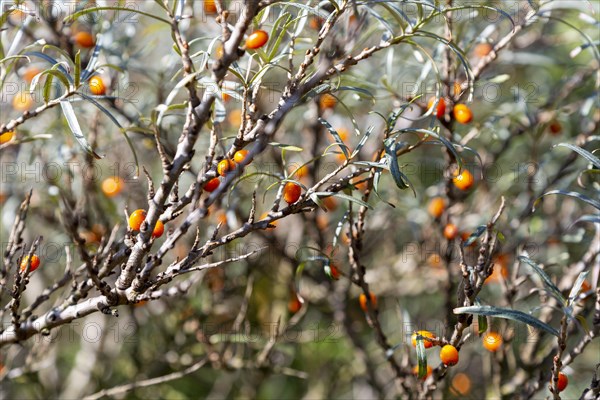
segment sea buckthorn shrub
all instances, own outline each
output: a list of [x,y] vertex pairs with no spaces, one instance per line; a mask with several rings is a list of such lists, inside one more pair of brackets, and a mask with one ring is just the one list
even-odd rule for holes
[[3,1],[0,13],[0,244],[0,398],[442,398],[598,398],[599,318],[598,170],[599,4],[593,1],[399,1],[190,1],[25,1]]

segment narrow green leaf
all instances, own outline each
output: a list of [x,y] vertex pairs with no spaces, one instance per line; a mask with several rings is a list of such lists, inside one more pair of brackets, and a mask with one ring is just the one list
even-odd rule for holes
[[584,271],[579,274],[578,277],[569,294],[568,301],[568,305],[570,306],[579,295],[584,281],[589,273],[589,271]]
[[472,233],[462,245],[462,247],[466,247],[470,245],[482,235],[486,230],[486,225],[480,225],[482,226],[478,226],[476,230]]
[[552,147],[565,147],[571,149],[571,150],[576,152],[582,156],[596,167],[600,169],[600,159],[588,151],[582,148],[569,143],[560,143]]
[[558,337],[560,333],[554,328],[536,318],[535,318],[528,314],[516,310],[501,308],[490,306],[471,306],[469,307],[460,307],[453,310],[454,314],[471,314],[482,315],[518,321],[539,329]]
[[545,287],[547,288],[551,295],[557,299],[562,305],[566,305],[566,301],[559,289],[555,285],[550,278],[545,272],[539,265],[529,258],[524,256],[518,256],[519,261],[523,262],[527,264],[533,268],[535,272],[539,275],[543,282]]
[[137,13],[154,19],[165,23],[169,25],[172,23],[170,21],[162,18],[139,10],[135,8],[120,7],[116,6],[106,6],[104,7],[96,7],[86,8],[72,14],[68,16],[63,19],[63,23],[67,24],[71,23],[81,16],[89,14],[98,11],[108,11],[108,10],[129,12],[133,13]]
[[536,211],[535,210],[535,203],[544,196],[556,194],[563,195],[579,199],[591,205],[600,210],[600,202],[596,200],[590,198],[577,192],[560,190],[553,190],[539,196],[532,208],[532,212]]
[[425,378],[427,374],[427,358],[425,350],[424,341],[423,337],[417,334],[416,344],[416,348],[418,367],[418,373],[417,375],[419,379]]
[[97,154],[92,148],[84,136],[81,129],[76,117],[74,110],[70,102],[66,100],[62,100],[60,103],[63,113],[67,120],[68,125],[73,135],[83,149],[97,159],[103,158]]
[[81,62],[80,51],[79,49],[75,55],[74,76],[74,84],[76,90],[79,87],[81,79]]
[[403,190],[403,189],[410,188],[413,192],[413,193],[416,198],[416,192],[408,179],[401,171],[398,162],[396,153],[398,144],[392,139],[388,139],[387,143],[384,143],[384,145],[389,167],[394,181],[399,188]]
[[350,156],[347,147],[344,143],[336,130],[324,119],[319,117],[319,122],[326,127],[329,132],[334,138],[334,139],[339,146],[343,153],[346,159],[350,159]]
[[304,149],[293,145],[284,144],[275,142],[270,142],[269,145],[280,148],[284,150],[289,151],[300,152]]
[[337,193],[331,194],[331,192],[315,192],[315,196],[316,195],[320,197],[325,197],[332,196],[354,202],[362,206],[372,209],[372,206],[365,202],[360,199],[356,198],[352,196],[341,193]]
[[52,89],[52,85],[54,77],[50,74],[49,73],[44,84],[43,91],[43,95],[44,101],[47,105],[50,100],[51,93]]

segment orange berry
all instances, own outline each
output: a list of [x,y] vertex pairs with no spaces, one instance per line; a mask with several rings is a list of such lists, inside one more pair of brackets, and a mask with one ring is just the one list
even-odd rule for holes
[[432,267],[435,268],[440,268],[442,265],[442,259],[440,255],[438,254],[431,254],[427,259],[428,264]]
[[248,36],[246,43],[246,48],[251,49],[257,49],[261,47],[267,43],[269,37],[267,32],[263,30],[257,30]]
[[203,8],[204,8],[204,12],[207,14],[214,14],[217,12],[217,8],[214,0],[205,0]]
[[289,168],[288,169],[289,175],[292,176],[291,174],[294,173],[293,177],[300,179],[305,177],[308,175],[309,171],[308,165],[304,165],[300,166],[299,164],[291,164]]
[[487,350],[491,352],[495,352],[499,349],[502,344],[503,340],[500,334],[495,332],[489,332],[485,334],[482,336],[483,345]]
[[109,197],[113,197],[117,195],[121,192],[123,187],[122,181],[118,176],[114,176],[105,179],[102,183],[102,190],[105,195]]
[[137,209],[139,210],[136,210],[130,215],[129,220],[129,225],[131,229],[135,231],[139,231],[140,228],[145,219],[147,214],[145,210],[141,209]]
[[[275,229],[276,224],[277,226],[278,221],[273,221],[268,224],[273,225],[273,227],[269,227],[265,229],[267,230],[270,230]],[[264,212],[260,217],[260,220],[266,219],[269,215],[269,213],[268,212]]]
[[99,96],[107,94],[106,93],[106,87],[101,77],[100,77],[96,75],[91,78],[90,77],[89,84],[90,92],[94,95],[99,95]]
[[[38,256],[34,254],[31,257],[30,268],[30,272],[32,272],[36,270],[40,265],[40,260]],[[29,257],[28,255],[24,257],[23,258],[21,262],[20,267],[21,272],[25,271],[27,267],[27,265],[29,261]]]
[[499,282],[504,279],[508,278],[509,274],[508,265],[507,267],[508,260],[508,256],[505,254],[501,254],[495,260],[492,274],[486,279],[486,282]]
[[457,170],[454,173],[453,184],[459,189],[464,191],[468,190],[473,186],[474,182],[474,177],[467,169],[463,169],[459,175]]
[[85,48],[91,48],[95,46],[95,42],[94,38],[91,33],[84,31],[80,31],[73,36],[73,39],[74,43],[80,47]]
[[231,95],[227,94],[228,93],[223,92],[221,97],[222,97],[223,102],[227,103],[228,102],[231,100]]
[[337,103],[337,99],[332,95],[328,93],[324,93],[326,94],[321,95],[319,99],[319,104],[322,109],[330,109],[334,108]]
[[244,161],[248,154],[249,153],[248,150],[243,149],[238,151],[234,154],[234,161],[237,163],[241,163]]
[[338,268],[333,264],[331,264],[329,265],[329,269],[330,273],[328,274],[332,280],[339,280],[341,275]]
[[453,95],[455,95],[455,96],[462,92],[462,86],[460,82],[456,81],[455,81],[453,85]]
[[[420,378],[424,380],[426,379],[431,375],[432,371],[433,370],[431,366],[427,365],[426,371],[427,371],[425,376],[422,378]],[[418,365],[416,365],[413,369],[413,374],[416,376],[418,376]]]
[[158,220],[153,230],[152,235],[153,238],[158,238],[162,236],[164,232],[164,225],[162,221]]
[[242,125],[241,124],[242,120],[242,111],[238,109],[235,109],[230,111],[228,117],[228,121],[231,125],[236,126]]
[[560,123],[561,122],[555,121],[552,122],[549,127],[550,131],[553,135],[558,135],[562,131],[562,127]]
[[319,230],[325,231],[328,229],[329,225],[329,218],[325,215],[321,214],[317,215],[315,222]]
[[[413,333],[411,337],[411,341],[412,345],[416,348],[417,344],[417,335],[419,335],[425,338],[435,339],[436,337],[434,333],[424,330],[420,330],[420,331]],[[430,348],[434,346],[434,343],[431,342],[427,340],[423,339],[423,343],[425,348]]]
[[323,204],[328,210],[332,211],[336,210],[337,206],[337,201],[335,197],[333,196],[329,196],[322,198]]
[[218,163],[217,167],[217,171],[219,175],[224,176],[228,173],[232,171],[236,168],[236,166],[235,162],[229,159],[223,159]]
[[474,52],[476,56],[481,58],[486,56],[492,51],[493,47],[490,43],[480,43],[475,46],[474,51]]
[[[367,312],[367,298],[365,294],[361,293],[359,297],[359,301],[361,309],[365,312]],[[377,307],[377,299],[375,295],[371,292],[370,293],[370,306],[374,309],[378,308]]]
[[450,345],[446,345],[444,346],[443,346],[440,352],[440,358],[443,363],[448,366],[456,365],[458,363],[459,359],[459,355],[458,351],[454,346]]
[[23,73],[23,78],[27,83],[31,83],[31,82],[35,76],[39,74],[42,70],[36,67],[28,67]]
[[319,17],[313,16],[309,19],[309,27],[314,30],[320,30],[323,24],[323,19]]
[[565,390],[568,385],[568,376],[561,372],[558,373],[558,377],[557,388],[559,392],[561,392]]
[[458,394],[464,395],[468,394],[471,388],[471,379],[464,373],[457,373],[452,380],[452,385],[454,389],[458,392]]
[[583,281],[582,285],[581,286],[581,293],[585,293],[591,290],[591,285],[587,281]]
[[451,223],[450,223],[444,227],[443,234],[445,238],[449,240],[453,240],[457,237],[459,232],[457,226]]
[[293,293],[288,303],[288,310],[293,314],[297,313],[301,308],[302,307],[302,303],[298,297],[295,293]]
[[[445,115],[446,107],[446,103],[444,99],[445,98],[440,98],[435,111],[434,114],[436,117],[441,119]],[[427,109],[430,110],[433,106],[434,102],[435,103],[436,99],[437,98],[433,97],[429,99]]]
[[14,136],[14,131],[9,131],[2,134],[0,134],[0,145],[1,145],[10,141]]
[[472,111],[470,109],[467,105],[463,104],[458,104],[454,106],[453,113],[454,117],[456,121],[462,124],[466,124],[472,121],[473,117]]
[[208,192],[212,192],[217,189],[220,184],[220,179],[217,177],[215,177],[207,182],[204,186],[203,189]]
[[434,197],[430,202],[428,206],[428,210],[429,214],[435,218],[440,218],[443,213],[445,209],[445,202],[443,198],[439,197]]
[[343,127],[337,130],[337,132],[341,140],[344,142],[346,141],[349,135],[349,130]]
[[22,112],[31,109],[33,105],[33,99],[30,93],[22,91],[16,94],[12,100],[12,104],[13,108],[17,111],[21,111]]
[[283,198],[288,204],[292,204],[294,203],[300,198],[302,189],[301,188],[298,184],[291,182],[289,182],[285,184],[283,192]]

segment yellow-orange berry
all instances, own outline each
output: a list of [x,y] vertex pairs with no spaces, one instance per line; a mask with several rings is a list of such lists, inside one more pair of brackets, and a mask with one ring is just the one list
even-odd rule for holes
[[[36,270],[40,265],[40,260],[38,256],[34,254],[31,256],[30,267],[30,272],[32,272]],[[30,259],[28,255],[24,257],[23,258],[21,262],[20,267],[21,272],[25,271],[29,262]]]
[[73,37],[73,40],[76,45],[83,48],[91,48],[95,46],[95,41],[91,33],[84,31],[79,31],[81,32],[77,32]]
[[329,275],[331,279],[335,280],[339,280],[339,279],[341,275],[338,268],[333,264],[330,264],[329,267]]
[[249,152],[248,151],[248,150],[243,149],[238,151],[234,154],[234,161],[237,163],[242,163],[246,158]]
[[431,216],[437,219],[438,218],[442,215],[445,209],[445,202],[443,198],[439,197],[434,197],[430,202],[428,206],[428,211]]
[[452,386],[458,394],[465,395],[469,393],[471,388],[471,379],[464,373],[457,373],[452,380]]
[[242,120],[242,111],[239,109],[235,109],[230,111],[228,117],[228,121],[231,125],[235,126],[239,126],[241,124]]
[[324,93],[326,94],[321,95],[319,99],[319,104],[322,109],[330,109],[334,108],[337,103],[337,99],[332,95],[328,93]]
[[[433,370],[431,366],[427,365],[426,371],[427,371],[425,376],[420,379],[426,380],[431,374]],[[416,376],[418,376],[418,365],[413,368],[413,374]]]
[[[434,114],[437,118],[441,118],[445,115],[446,107],[446,103],[444,99],[445,98],[440,98],[435,111]],[[432,109],[433,106],[437,98],[433,97],[429,99],[427,108],[428,110]]]
[[269,37],[267,32],[263,30],[257,30],[248,36],[246,43],[246,48],[251,49],[257,49],[261,47],[267,43]]
[[215,177],[207,182],[204,186],[203,189],[208,192],[212,192],[217,189],[220,184],[220,179],[217,177]]
[[205,0],[203,8],[205,13],[209,14],[213,14],[217,12],[217,8],[214,0]]
[[28,67],[23,73],[23,78],[27,83],[31,83],[31,82],[35,76],[39,74],[42,70],[36,67]]
[[[277,220],[270,222],[269,225],[273,225],[273,227],[269,227],[265,229],[267,230],[270,230],[275,229],[276,226],[278,222]],[[261,215],[260,220],[266,219],[269,215],[269,213],[267,212],[265,212]]]
[[489,332],[485,334],[482,336],[483,345],[487,350],[491,352],[495,352],[499,349],[502,344],[503,340],[500,334],[495,332]]
[[455,365],[458,363],[459,359],[459,355],[458,351],[454,346],[450,345],[447,345],[443,346],[440,352],[440,358],[442,362],[446,365],[450,366]]
[[[359,301],[361,309],[365,312],[367,312],[367,298],[365,294],[361,293],[359,297]],[[378,308],[377,307],[377,299],[375,295],[371,292],[370,293],[370,306],[374,309]]]
[[459,175],[457,170],[454,173],[453,184],[459,189],[464,191],[468,190],[473,186],[474,182],[474,177],[467,169],[463,169]]
[[94,95],[99,95],[97,96],[105,95],[106,93],[106,87],[101,77],[100,77],[96,75],[91,78],[90,77],[89,84],[90,92]]
[[328,210],[332,211],[336,210],[337,206],[337,201],[335,197],[333,196],[329,196],[322,198],[323,204]]
[[123,185],[122,181],[118,176],[114,176],[105,179],[102,183],[102,190],[105,195],[109,197],[113,197],[117,195],[122,191]]
[[292,295],[288,303],[288,310],[293,314],[297,313],[301,308],[302,307],[302,303],[298,297],[295,293],[292,293]]
[[559,392],[561,392],[565,390],[568,385],[568,376],[561,372],[558,373],[558,377],[557,388]]
[[9,131],[0,135],[0,145],[1,145],[10,141],[14,136],[14,131]]
[[152,235],[153,238],[158,238],[162,236],[164,232],[164,225],[162,221],[158,220],[153,230]]
[[453,113],[454,117],[456,121],[462,124],[466,124],[472,121],[473,117],[472,111],[471,111],[469,107],[464,104],[458,104],[454,106]]
[[13,108],[17,111],[21,111],[22,112],[31,109],[33,105],[33,99],[30,93],[22,91],[18,93],[13,97],[12,104]]
[[[417,344],[417,336],[419,335],[425,338],[435,339],[436,337],[434,333],[425,330],[421,330],[412,334],[411,339],[412,346],[416,348]],[[430,348],[434,346],[434,343],[431,342],[427,340],[423,339],[423,343],[425,348]]]
[[301,188],[298,184],[291,182],[289,182],[285,184],[283,191],[283,199],[289,204],[295,203],[299,198],[300,198],[302,189]]
[[457,237],[459,232],[457,227],[454,224],[450,223],[444,227],[443,233],[445,238],[449,240],[453,240]]
[[234,161],[229,159],[223,159],[218,163],[217,167],[217,171],[219,175],[224,176],[228,173],[232,171],[236,168],[236,165]]
[[314,16],[312,16],[309,20],[309,27],[314,30],[320,30],[324,22],[322,18]]
[[147,214],[145,210],[141,209],[137,209],[139,210],[136,210],[132,213],[131,214],[129,218],[129,225],[131,229],[135,231],[139,231],[140,228],[145,219]]
[[474,51],[474,52],[476,56],[481,58],[486,56],[492,51],[493,47],[490,43],[480,43],[475,46]]
[[550,132],[554,135],[557,135],[561,133],[562,129],[562,127],[559,121],[554,120],[549,126],[549,128]]

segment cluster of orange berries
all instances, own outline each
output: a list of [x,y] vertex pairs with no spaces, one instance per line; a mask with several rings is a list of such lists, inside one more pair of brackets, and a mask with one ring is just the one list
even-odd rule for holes
[[[440,358],[443,364],[447,366],[452,366],[457,364],[459,360],[459,354],[457,349],[453,345],[447,344],[440,349]],[[413,333],[411,337],[412,346],[416,348],[417,344],[417,339],[422,336],[423,339],[423,344],[426,349],[434,346],[437,337],[431,332],[425,330],[421,330]],[[426,375],[421,379],[426,379],[432,373],[432,368],[428,365]],[[413,372],[416,376],[418,373],[418,366],[414,366]]]
[[[147,215],[146,211],[142,209],[138,209],[133,212],[129,217],[129,225],[131,229],[135,231],[139,231],[142,224],[144,222]],[[153,238],[158,238],[163,235],[164,231],[164,225],[162,221],[158,220],[153,230],[152,235]]]
[[[472,121],[473,117],[472,112],[468,106],[464,104],[456,104],[452,111],[454,118],[456,121],[462,124],[467,124]],[[434,113],[438,119],[442,119],[446,112],[446,102],[444,98],[440,98],[435,109]],[[429,99],[427,107],[429,111],[433,106],[436,100],[434,97]]]

